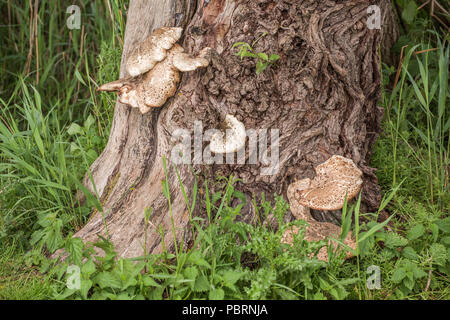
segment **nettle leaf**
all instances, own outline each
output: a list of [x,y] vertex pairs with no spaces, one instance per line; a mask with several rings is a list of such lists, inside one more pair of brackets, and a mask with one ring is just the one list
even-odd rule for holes
[[88,293],[91,288],[93,284],[94,283],[90,280],[81,279],[80,286],[80,293],[83,298],[83,299],[87,299]]
[[423,270],[416,266],[414,266],[414,268],[412,270],[413,275],[415,279],[419,279],[427,276],[427,275]]
[[446,246],[450,246],[450,236],[445,236],[447,237],[443,237],[441,240],[442,243]]
[[417,239],[421,237],[424,233],[425,231],[425,227],[421,224],[419,224],[415,226],[408,231],[407,236],[408,240],[412,241]]
[[406,276],[406,271],[402,268],[397,268],[399,269],[395,269],[391,277],[391,281],[393,281],[395,283],[400,283]]
[[390,232],[386,234],[385,246],[390,248],[406,246],[408,244],[408,240],[398,234],[393,232]]
[[202,259],[201,252],[199,251],[194,251],[189,257],[187,261],[188,262],[192,264],[205,267],[209,269],[211,268],[210,264],[203,258]]
[[33,245],[34,245],[40,241],[45,235],[45,230],[43,229],[41,229],[34,232],[31,237],[30,244]]
[[149,287],[161,287],[161,285],[157,283],[154,279],[147,275],[144,275],[142,279],[143,279],[143,282],[144,286]]
[[414,288],[415,282],[413,276],[411,272],[407,272],[407,277],[403,279],[403,284],[410,290],[412,290]]
[[413,260],[417,260],[419,257],[415,250],[411,247],[405,247],[402,251],[402,253],[405,258]]
[[193,291],[196,292],[204,292],[209,290],[210,289],[210,285],[206,276],[202,275],[196,279]]
[[233,285],[246,273],[242,272],[239,272],[235,270],[229,270],[222,273],[223,280],[225,284],[225,285],[230,286],[228,285]]
[[225,293],[224,293],[223,289],[218,288],[218,289],[211,290],[209,293],[209,299],[212,300],[223,300],[224,298]]
[[445,233],[450,233],[450,217],[448,217],[444,219],[437,220],[434,222],[438,227],[439,229]]
[[184,270],[184,274],[187,279],[195,280],[198,275],[198,271],[196,267],[188,267]]
[[47,229],[46,241],[45,242],[47,246],[47,249],[52,253],[61,247],[63,240],[61,231],[62,225],[62,221],[59,219],[57,219],[52,227]]
[[82,127],[75,123],[72,123],[69,127],[67,131],[69,135],[83,134],[83,130]]
[[95,281],[102,289],[107,288],[111,288],[120,289],[122,286],[120,278],[116,275],[110,272],[101,272],[95,277]]
[[[83,241],[79,238],[69,238],[67,241],[65,249],[70,254],[70,258],[73,263],[77,265],[81,265],[81,261],[83,252]],[[95,271],[95,266],[94,269]]]
[[81,272],[86,275],[89,276],[95,272],[96,271],[96,267],[94,262],[90,259],[85,263],[84,263],[82,267],[81,268]]
[[434,263],[440,265],[440,266],[444,266],[447,260],[447,251],[444,245],[437,243],[435,243],[431,245],[430,249],[430,253],[432,257]]

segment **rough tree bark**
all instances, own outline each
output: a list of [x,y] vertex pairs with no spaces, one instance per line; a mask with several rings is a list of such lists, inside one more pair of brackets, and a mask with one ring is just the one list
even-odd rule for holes
[[[164,155],[168,158],[168,172],[173,214],[177,238],[188,237],[188,214],[173,166],[170,165],[171,133],[178,128],[193,130],[194,120],[202,120],[204,129],[220,127],[218,114],[212,106],[219,101],[248,128],[278,128],[280,132],[280,170],[276,175],[266,176],[260,175],[261,165],[229,165],[193,166],[211,178],[218,173],[227,176],[231,174],[243,180],[236,186],[249,197],[278,193],[285,196],[288,184],[296,179],[314,176],[314,167],[336,153],[352,159],[364,173],[363,202],[367,211],[376,208],[381,197],[374,171],[369,165],[371,150],[379,132],[382,110],[377,106],[380,93],[380,51],[386,57],[397,35],[395,18],[388,0],[367,1],[359,0],[241,0],[131,0],[128,12],[122,63],[134,45],[146,38],[156,28],[163,26],[181,26],[185,28],[181,43],[187,52],[198,52],[202,48],[208,46],[214,49],[209,67],[184,74],[176,95],[163,106],[143,115],[139,111],[117,103],[109,141],[104,151],[91,167],[92,181],[87,175],[84,181],[88,188],[99,195],[110,238],[121,256],[128,257],[143,255],[145,207],[153,209],[148,229],[148,252],[162,252],[161,239],[157,232],[158,225],[166,229],[165,244],[168,249],[173,246],[170,217],[167,200],[162,193],[161,182],[164,178],[162,159]],[[255,61],[251,58],[242,60],[233,54],[232,44],[239,41],[251,43],[264,32],[268,34],[257,42],[255,49],[260,52],[278,53],[282,58],[259,75],[255,75]],[[98,234],[106,235],[101,213],[95,213],[85,227],[74,235],[88,241],[95,241]],[[382,30],[370,30],[367,26],[367,7],[374,4],[381,8]],[[187,191],[191,192],[194,179],[188,166],[180,165],[178,169]],[[340,214],[325,215],[321,212],[313,212],[314,217],[319,220],[337,220]],[[243,212],[246,221],[252,222],[253,209],[249,200]],[[125,68],[121,68],[120,77],[126,76]]]

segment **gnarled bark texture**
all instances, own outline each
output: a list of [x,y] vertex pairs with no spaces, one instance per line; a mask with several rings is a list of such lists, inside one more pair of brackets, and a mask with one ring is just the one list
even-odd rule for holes
[[[173,240],[168,203],[162,192],[161,182],[164,178],[162,156],[168,157],[168,173],[173,217],[177,239],[188,238],[188,213],[170,157],[173,144],[171,134],[178,128],[193,130],[194,121],[202,120],[204,129],[220,127],[217,103],[244,123],[247,129],[280,129],[279,172],[273,175],[261,175],[261,165],[231,165],[193,166],[210,177],[218,173],[227,176],[231,174],[243,180],[236,186],[251,199],[253,193],[258,199],[263,191],[267,195],[276,193],[286,195],[287,185],[296,179],[314,176],[314,167],[336,154],[351,158],[364,173],[363,203],[368,211],[376,208],[381,197],[374,171],[369,165],[371,150],[379,132],[382,111],[377,105],[381,87],[379,47],[386,56],[397,35],[396,23],[389,1],[333,0],[235,0],[131,0],[128,14],[122,65],[131,49],[158,27],[178,25],[186,28],[181,42],[187,52],[198,52],[206,46],[213,48],[209,67],[184,75],[177,92],[163,107],[154,109],[142,116],[139,111],[117,103],[109,141],[105,150],[91,168],[95,189],[101,200],[110,238],[121,256],[128,257],[143,255],[145,207],[153,209],[148,228],[147,250],[154,253],[162,251],[162,242],[157,230],[160,225],[166,230],[165,247],[172,248]],[[232,44],[239,41],[251,43],[264,32],[268,35],[259,39],[255,46],[256,51],[280,54],[280,60],[260,74],[255,75],[255,60],[241,59],[233,54]],[[96,213],[75,236],[90,241],[96,240],[98,234],[106,235],[101,213]],[[382,30],[369,30],[367,7],[374,4],[381,8]],[[186,190],[191,193],[194,179],[189,166],[179,165],[178,170]],[[312,212],[317,220],[337,220],[340,214],[326,215],[321,212]],[[243,212],[246,221],[252,222],[253,210],[249,200]],[[94,192],[92,182],[87,176],[84,183]],[[121,68],[121,77],[126,76],[124,68]]]

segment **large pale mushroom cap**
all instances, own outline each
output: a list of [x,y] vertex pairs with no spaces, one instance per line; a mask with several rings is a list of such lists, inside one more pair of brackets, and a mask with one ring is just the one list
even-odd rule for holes
[[141,43],[134,48],[127,58],[126,63],[126,69],[130,76],[134,77],[144,73],[150,70],[159,62],[164,60],[167,55],[167,50],[171,49],[174,44],[180,39],[183,29],[178,27],[163,27],[158,29],[157,29],[147,38]]
[[297,192],[297,199],[300,204],[307,207],[318,210],[337,210],[343,207],[346,194],[348,200],[353,198],[360,192],[363,183],[361,170],[356,166],[352,160],[338,155],[334,155],[329,159],[315,168],[316,176],[310,183],[309,187]]

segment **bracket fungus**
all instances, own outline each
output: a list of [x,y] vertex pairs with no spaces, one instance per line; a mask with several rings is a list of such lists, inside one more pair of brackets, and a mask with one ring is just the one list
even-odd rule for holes
[[[361,170],[355,165],[353,161],[344,157],[338,155],[334,155],[329,159],[315,168],[316,174],[314,180],[309,180],[310,184],[298,192],[298,199],[299,203],[310,208],[318,210],[338,210],[343,207],[345,196],[350,200],[358,194],[361,188],[363,183]],[[305,186],[306,180],[303,183]]]
[[127,59],[126,64],[125,62],[126,69],[130,76],[134,77],[144,73],[150,70],[159,62],[164,60],[167,55],[167,50],[171,49],[174,44],[180,39],[183,29],[178,27],[176,28],[164,27],[157,29],[147,38],[133,49]]
[[211,137],[210,145],[209,146],[211,151],[215,153],[232,153],[236,152],[241,149],[245,146],[246,130],[244,124],[231,115],[227,114],[223,123],[224,130],[216,133]]
[[[319,222],[314,219],[310,213],[310,209],[323,210],[338,210],[343,207],[346,194],[348,201],[352,199],[360,192],[362,185],[362,173],[351,160],[338,155],[334,155],[329,159],[315,168],[316,173],[316,177],[312,180],[308,178],[297,181],[289,185],[287,195],[291,211],[296,218],[305,220],[308,224],[305,233],[305,241],[314,241],[325,240],[329,235],[339,239],[341,228],[334,224],[326,222]],[[298,233],[298,228],[294,226],[286,231],[282,242],[292,244],[293,240],[293,233]],[[352,249],[356,249],[356,243],[349,233],[343,242]],[[328,261],[327,247],[323,247],[319,250],[318,257],[319,260]],[[352,257],[351,253],[347,251],[347,257]]]
[[97,91],[114,91],[118,92],[118,99],[122,103],[139,109],[142,114],[147,113],[152,107],[161,107],[171,97],[175,94],[180,77],[180,72],[194,71],[198,68],[207,67],[210,63],[205,57],[211,48],[204,48],[197,57],[189,56],[177,42],[181,36],[182,32],[182,28],[172,28],[164,27],[156,30],[145,40],[135,48],[127,59],[125,65],[126,69],[130,76],[100,86]]

